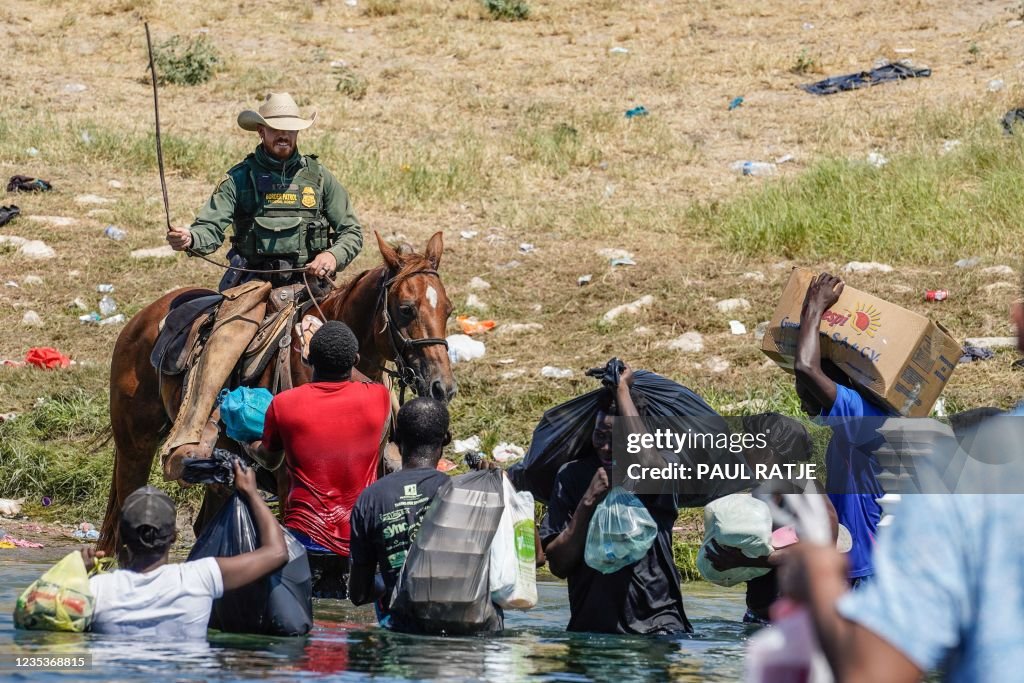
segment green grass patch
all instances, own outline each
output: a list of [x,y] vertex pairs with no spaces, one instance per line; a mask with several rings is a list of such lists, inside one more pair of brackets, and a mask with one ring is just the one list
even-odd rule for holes
[[694,219],[718,235],[729,249],[751,256],[926,263],[950,262],[968,253],[1002,254],[1016,247],[1022,235],[1019,217],[1024,209],[1024,186],[1018,181],[1024,171],[1024,140],[1003,135],[994,124],[983,128],[946,155],[935,144],[892,157],[890,162],[878,169],[864,161],[832,158],[819,160],[798,176],[770,182],[734,200],[700,205],[692,210]]
[[485,8],[493,19],[505,21],[517,21],[526,20],[529,16],[531,11],[528,3],[521,0],[482,0]]
[[154,47],[153,58],[159,83],[192,86],[201,84],[210,80],[222,62],[220,55],[206,35],[200,35],[192,39],[184,39],[181,35],[176,35]]

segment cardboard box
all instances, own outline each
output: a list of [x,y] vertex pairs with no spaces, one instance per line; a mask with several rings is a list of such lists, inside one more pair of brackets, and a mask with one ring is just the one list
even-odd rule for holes
[[[955,368],[962,353],[961,347],[942,326],[925,317],[846,285],[837,303],[825,313],[820,322],[822,357],[830,359],[855,383],[901,415],[913,417],[927,416]],[[762,341],[762,351],[790,373],[793,369],[801,311],[806,292],[816,272],[795,267]]]

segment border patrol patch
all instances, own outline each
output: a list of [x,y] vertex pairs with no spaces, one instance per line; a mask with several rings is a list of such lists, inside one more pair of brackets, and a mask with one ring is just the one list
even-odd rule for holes
[[307,208],[312,208],[316,206],[316,198],[312,187],[307,186],[302,189],[301,205]]

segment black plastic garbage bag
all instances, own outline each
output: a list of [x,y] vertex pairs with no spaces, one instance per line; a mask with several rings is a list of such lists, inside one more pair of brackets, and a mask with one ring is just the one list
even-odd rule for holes
[[[226,632],[284,636],[302,635],[308,633],[313,623],[311,575],[305,548],[286,529],[284,533],[289,559],[286,565],[272,574],[247,586],[227,592],[214,603],[209,627]],[[210,557],[229,557],[252,551],[259,547],[258,534],[247,503],[236,493],[226,503],[214,519],[201,534],[188,557],[189,561]]]
[[[617,384],[622,365],[618,359],[613,359],[602,369],[592,370],[586,374],[602,379],[602,387],[546,411],[534,431],[528,452],[522,461],[510,469],[509,476],[517,489],[530,491],[536,499],[546,503],[551,493],[558,470],[566,463],[592,454],[591,438],[598,409]],[[637,409],[643,418],[691,417],[700,419],[703,429],[729,431],[725,421],[698,395],[686,387],[652,372],[636,369],[631,393],[638,401]],[[699,506],[730,491],[709,491],[684,497],[679,503],[688,506]],[[698,459],[702,461],[717,461],[717,453],[701,453]]]
[[489,572],[490,547],[504,509],[502,474],[497,468],[457,476],[444,485],[427,511],[407,556],[397,583],[390,611],[394,630],[418,633],[460,635],[500,631],[503,627],[503,616],[490,599]]
[[188,483],[197,484],[220,484],[233,487],[234,481],[234,473],[233,466],[235,455],[223,449],[214,449],[210,458],[184,458],[183,465],[182,480]]

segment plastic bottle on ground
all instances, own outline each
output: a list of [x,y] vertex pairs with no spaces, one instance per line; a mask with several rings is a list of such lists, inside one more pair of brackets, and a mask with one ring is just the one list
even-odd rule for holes
[[742,175],[756,176],[773,175],[776,171],[776,167],[775,163],[755,161],[737,161],[731,167],[733,170],[741,172]]
[[113,240],[118,241],[123,241],[127,236],[126,232],[112,225],[108,225],[104,230],[104,235]]
[[100,314],[105,317],[111,316],[117,309],[116,301],[108,295],[102,297],[99,303],[99,308]]

